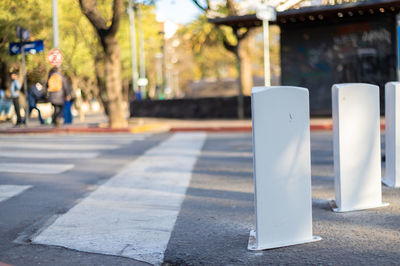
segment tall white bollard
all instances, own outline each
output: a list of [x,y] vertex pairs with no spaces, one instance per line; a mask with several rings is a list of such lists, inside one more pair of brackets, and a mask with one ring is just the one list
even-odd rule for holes
[[385,145],[386,169],[386,177],[381,180],[386,185],[390,187],[400,187],[400,112],[400,82],[390,82],[385,85],[385,116],[386,122]]
[[310,137],[309,104],[309,97],[308,90],[303,87],[255,87],[252,91],[253,154],[255,193],[256,231],[250,232],[248,250],[262,250],[310,242],[320,240],[320,237],[312,237],[312,207],[311,184]]
[[379,207],[387,205],[382,203],[381,186],[381,160],[380,137],[379,87],[374,85],[357,83],[350,84],[337,84],[332,86],[332,106],[333,128],[334,162],[335,182],[336,212],[343,212],[359,210]]

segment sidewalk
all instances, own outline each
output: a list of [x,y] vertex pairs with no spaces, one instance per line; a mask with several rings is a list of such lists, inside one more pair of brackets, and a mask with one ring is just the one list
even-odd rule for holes
[[[195,120],[156,118],[129,118],[129,127],[125,128],[113,129],[108,127],[106,115],[100,114],[86,116],[85,122],[80,122],[77,118],[72,125],[62,126],[56,128],[51,125],[40,125],[37,120],[30,121],[29,126],[15,127],[9,122],[0,123],[0,134],[18,134],[41,133],[150,133],[173,132],[192,132],[196,131],[213,132],[251,132],[252,128],[252,124],[250,119],[242,120],[217,119]],[[310,128],[312,131],[327,130],[332,130],[332,118],[312,118],[310,121]],[[381,130],[385,128],[384,123],[384,119],[381,119]]]

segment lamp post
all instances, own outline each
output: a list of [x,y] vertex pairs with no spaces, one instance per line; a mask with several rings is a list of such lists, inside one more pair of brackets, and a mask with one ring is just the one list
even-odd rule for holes
[[256,14],[257,18],[263,21],[263,27],[264,49],[264,85],[267,86],[271,86],[270,65],[269,43],[269,21],[275,21],[276,19],[276,12],[274,7],[269,5],[265,3],[264,3],[258,7]]
[[130,32],[131,48],[132,58],[131,56],[132,64],[132,89],[134,94],[139,91],[138,90],[138,80],[137,61],[137,57],[136,38],[136,34],[135,17],[135,13],[132,4],[132,0],[129,0],[129,5],[127,11],[129,16],[130,26]]
[[139,7],[138,10],[138,26],[139,30],[138,34],[139,40],[139,45],[140,69],[140,73],[139,84],[142,96],[142,98],[146,98],[146,87],[148,83],[148,81],[146,77],[145,64],[145,59],[144,42],[144,38],[142,24],[141,20],[142,18],[141,11]]
[[16,34],[20,41],[21,52],[22,58],[22,65],[23,85],[23,89],[25,96],[26,100],[25,109],[25,125],[28,125],[29,114],[28,93],[27,80],[26,69],[25,50],[25,46],[24,46],[26,42],[29,38],[29,32],[28,30],[18,26],[16,28]]
[[59,38],[58,21],[57,3],[57,0],[52,0],[52,14],[53,32],[53,48],[58,48],[59,46]]

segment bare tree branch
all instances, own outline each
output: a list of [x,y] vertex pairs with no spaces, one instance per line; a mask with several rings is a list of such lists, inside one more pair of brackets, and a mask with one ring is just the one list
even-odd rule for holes
[[107,24],[105,20],[102,17],[96,5],[96,0],[79,0],[80,5],[83,12],[96,29],[98,31],[106,31],[107,29]]
[[207,5],[208,6],[204,7],[200,4],[198,0],[192,0],[195,5],[199,8],[207,13],[210,8],[209,1],[209,0],[206,1]]
[[224,35],[223,44],[226,50],[235,54],[237,49],[237,45],[233,45],[227,40],[225,36]]
[[122,11],[123,9],[123,0],[114,0],[113,7],[113,14],[112,23],[109,29],[108,28],[108,33],[113,36],[117,33],[120,23]]
[[234,0],[226,0],[227,7],[229,10],[231,16],[235,16],[237,15],[237,11],[235,7]]

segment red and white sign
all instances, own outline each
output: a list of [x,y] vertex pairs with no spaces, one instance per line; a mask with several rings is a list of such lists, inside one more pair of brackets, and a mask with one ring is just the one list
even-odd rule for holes
[[63,58],[63,56],[61,52],[58,48],[57,48],[50,50],[50,51],[47,56],[47,59],[50,64],[54,67],[57,67],[61,65]]

